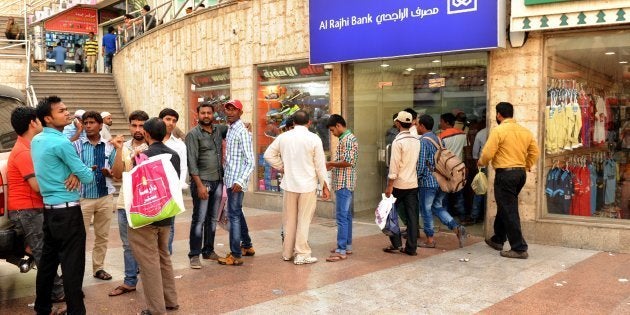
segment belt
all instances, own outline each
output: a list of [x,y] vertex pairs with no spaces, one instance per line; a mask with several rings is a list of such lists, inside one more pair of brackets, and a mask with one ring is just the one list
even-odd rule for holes
[[509,171],[525,171],[525,167],[512,167],[508,168],[499,168],[495,169],[495,172],[498,173]]
[[61,209],[73,207],[78,206],[81,204],[77,201],[73,201],[75,202],[67,202],[53,205],[45,204],[44,207],[46,209]]

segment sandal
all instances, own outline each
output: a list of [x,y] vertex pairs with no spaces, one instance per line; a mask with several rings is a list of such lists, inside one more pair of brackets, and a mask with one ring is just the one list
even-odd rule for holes
[[[353,253],[352,250],[346,250],[346,255],[351,255]],[[336,248],[334,248],[330,250],[330,253],[338,253]]]
[[121,285],[121,286],[116,287],[114,290],[109,293],[109,296],[116,296],[131,292],[136,291],[136,288],[128,288]]
[[335,262],[347,259],[347,255],[343,255],[339,253],[335,253],[331,255],[325,260],[328,262]]
[[94,277],[103,280],[111,280],[112,278],[112,276],[105,271],[103,270],[98,270],[94,275]]
[[389,246],[385,248],[383,248],[383,251],[387,253],[399,253],[401,248],[397,248],[393,246],[389,245],[391,246]]
[[67,306],[63,305],[65,306],[55,307],[53,307],[50,314],[53,315],[63,315],[67,314]]
[[436,242],[434,241],[430,243],[422,242],[424,243],[420,243],[416,246],[418,247],[423,248],[436,248]]

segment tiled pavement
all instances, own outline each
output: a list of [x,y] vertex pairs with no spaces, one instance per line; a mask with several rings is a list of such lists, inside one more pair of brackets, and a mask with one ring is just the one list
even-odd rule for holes
[[[188,235],[191,211],[184,213],[177,220],[173,260],[181,309],[173,314],[205,314],[224,313],[247,314],[326,314],[338,313],[359,314],[464,314],[475,313],[504,314],[630,314],[630,255],[530,244],[530,258],[526,260],[510,260],[499,257],[497,252],[486,246],[480,237],[470,236],[466,247],[459,249],[453,233],[441,232],[436,235],[438,249],[420,249],[417,257],[398,254],[386,254],[380,250],[389,242],[367,217],[354,220],[354,253],[346,260],[334,263],[324,262],[329,250],[335,246],[335,225],[333,220],[315,218],[311,227],[310,243],[319,262],[312,265],[297,266],[281,260],[280,213],[246,208],[246,215],[256,250],[255,257],[244,257],[245,265],[237,267],[219,265],[215,262],[204,260],[201,271],[188,268]],[[108,297],[107,293],[123,281],[122,250],[116,222],[112,222],[106,269],[115,278],[109,282],[92,278],[90,252],[87,258],[84,285],[88,314],[135,314],[144,308],[141,280],[138,291],[116,297]],[[33,314],[35,271],[21,275],[14,266],[0,262],[0,314]],[[221,255],[227,251],[227,232],[218,230],[215,250]],[[93,237],[88,237],[88,250],[92,245]]]

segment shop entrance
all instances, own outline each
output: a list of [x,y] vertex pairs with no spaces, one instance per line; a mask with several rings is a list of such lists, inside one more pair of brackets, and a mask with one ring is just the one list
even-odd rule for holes
[[[486,72],[488,58],[486,52],[402,59],[349,64],[347,70],[348,102],[346,111],[349,125],[359,140],[358,183],[354,195],[354,212],[373,211],[380,200],[386,184],[388,152],[387,147],[393,140],[397,132],[393,127],[393,115],[406,108],[412,108],[421,115],[428,114],[432,116],[435,122],[433,130],[439,132],[440,114],[464,112],[466,116],[467,131],[470,144],[465,150],[466,162],[475,169],[472,157],[472,145],[476,132],[482,128],[485,123],[485,112],[487,103]],[[469,192],[466,209],[471,209],[472,197]]]

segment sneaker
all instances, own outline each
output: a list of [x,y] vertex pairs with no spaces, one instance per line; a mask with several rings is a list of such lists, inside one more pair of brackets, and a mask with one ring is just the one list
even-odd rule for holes
[[201,269],[202,267],[199,257],[200,256],[192,256],[194,257],[190,257],[190,268],[195,269]]
[[464,247],[464,243],[467,236],[465,227],[461,225],[457,228],[457,229],[456,233],[458,238],[459,243],[459,247],[462,248]]
[[31,270],[34,266],[35,265],[33,256],[28,258],[29,259],[21,259],[19,263],[19,268],[21,273],[26,273]]
[[319,260],[315,257],[311,257],[310,256],[306,257],[296,257],[294,260],[294,264],[297,265],[310,264],[315,263]]
[[528,255],[527,251],[517,252],[519,251],[510,250],[508,251],[502,251],[500,252],[500,256],[508,258],[525,259],[529,258],[528,257]]
[[219,256],[213,251],[209,254],[202,254],[203,259],[211,260],[215,260],[215,261],[219,259]]
[[282,257],[283,261],[290,261],[294,259],[287,257],[282,256],[284,257]]
[[255,251],[253,247],[247,248],[245,248],[241,246],[242,255],[245,256],[253,256],[255,255]]
[[231,253],[228,253],[226,257],[224,258],[220,258],[218,259],[218,263],[222,265],[232,265],[236,266],[244,264],[241,258],[234,257]]

